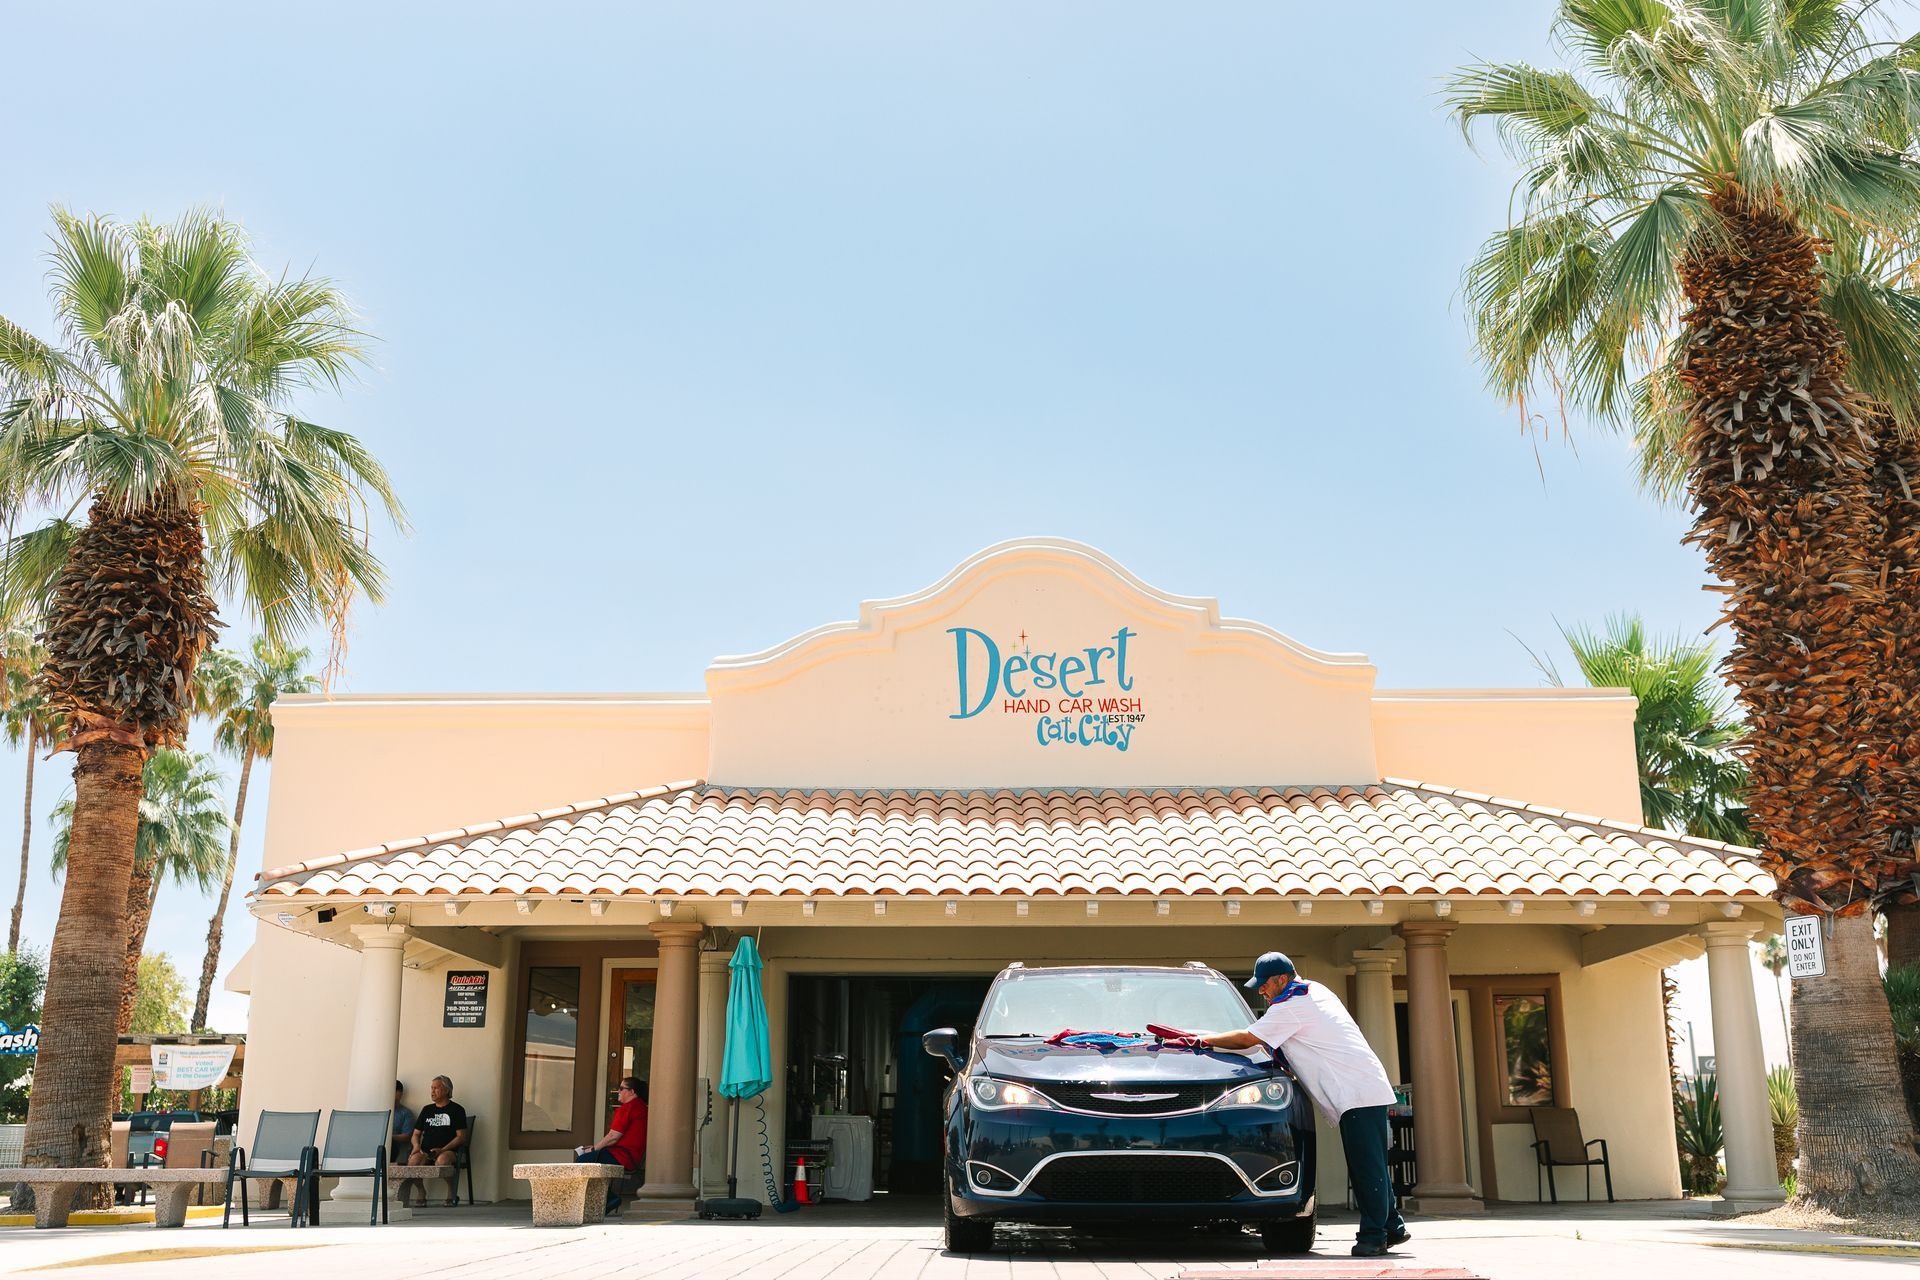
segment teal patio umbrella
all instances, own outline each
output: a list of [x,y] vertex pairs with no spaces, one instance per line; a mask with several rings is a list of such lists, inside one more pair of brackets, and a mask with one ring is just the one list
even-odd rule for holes
[[733,1102],[733,1127],[728,1184],[728,1198],[736,1198],[740,1100],[756,1097],[771,1087],[771,1059],[767,1017],[761,984],[762,961],[751,937],[742,937],[729,963],[731,974],[726,1019],[726,1036],[718,1091]]

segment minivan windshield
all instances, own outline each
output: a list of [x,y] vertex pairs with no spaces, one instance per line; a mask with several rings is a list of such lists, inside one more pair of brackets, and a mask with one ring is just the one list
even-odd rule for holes
[[991,990],[977,1030],[983,1036],[1050,1036],[1065,1029],[1140,1033],[1151,1023],[1189,1031],[1219,1031],[1245,1028],[1252,1018],[1238,991],[1218,975],[1194,970],[1148,969],[1084,970],[1017,970],[1002,976]]

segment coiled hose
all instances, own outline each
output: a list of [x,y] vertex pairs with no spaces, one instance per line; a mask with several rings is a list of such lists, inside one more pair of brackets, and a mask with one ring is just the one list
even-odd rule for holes
[[797,1210],[800,1205],[782,1199],[772,1156],[770,1133],[768,1127],[763,1093],[755,1096],[758,1136],[763,1165],[763,1172],[769,1205],[778,1213],[785,1213]]

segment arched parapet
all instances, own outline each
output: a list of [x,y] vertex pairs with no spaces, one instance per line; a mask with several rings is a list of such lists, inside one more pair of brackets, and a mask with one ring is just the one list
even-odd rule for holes
[[1363,655],[1319,652],[1259,623],[1222,617],[1217,600],[1156,589],[1095,548],[1062,539],[1026,538],[989,546],[922,591],[862,604],[857,620],[823,626],[759,653],[718,659],[706,671],[712,713],[710,778],[727,784],[851,788],[1223,785],[1371,781],[1376,777],[1370,704],[1375,672]]

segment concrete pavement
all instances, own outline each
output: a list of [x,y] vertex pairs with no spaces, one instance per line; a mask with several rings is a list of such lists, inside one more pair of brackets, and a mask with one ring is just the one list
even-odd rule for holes
[[[535,1230],[523,1204],[422,1212],[411,1222],[378,1229],[350,1225],[289,1231],[282,1215],[259,1215],[248,1231],[198,1223],[164,1233],[148,1228],[0,1229],[0,1275],[58,1266],[63,1280],[94,1278],[212,1280],[270,1275],[276,1280],[404,1277],[437,1280],[542,1280],[547,1277],[643,1277],[647,1280],[1168,1280],[1187,1270],[1246,1270],[1284,1277],[1284,1263],[1266,1259],[1252,1236],[1191,1234],[1088,1237],[1060,1230],[1002,1230],[998,1248],[984,1256],[947,1255],[924,1206],[826,1206],[752,1223],[615,1223],[575,1230]],[[1825,1280],[1914,1267],[1920,1247],[1886,1240],[1881,1255],[1860,1239],[1724,1222],[1686,1205],[1605,1205],[1502,1210],[1477,1218],[1415,1220],[1415,1241],[1395,1256],[1409,1267],[1460,1267],[1493,1280],[1551,1277],[1575,1280],[1684,1276],[1689,1280]],[[1353,1238],[1354,1217],[1340,1212],[1323,1219],[1320,1259],[1345,1258]]]

